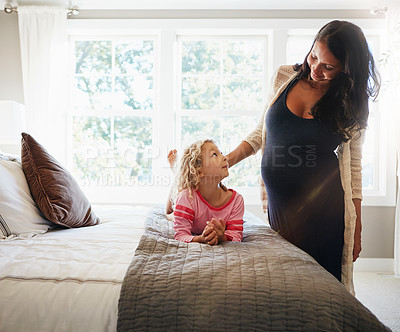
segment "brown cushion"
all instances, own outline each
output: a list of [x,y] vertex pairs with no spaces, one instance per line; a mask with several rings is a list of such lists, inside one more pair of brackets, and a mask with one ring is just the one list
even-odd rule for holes
[[95,225],[101,222],[91,209],[91,205],[76,181],[68,171],[64,168],[32,137],[28,134],[22,133],[21,159],[22,167],[30,189],[33,198],[43,215],[52,222],[69,228]]

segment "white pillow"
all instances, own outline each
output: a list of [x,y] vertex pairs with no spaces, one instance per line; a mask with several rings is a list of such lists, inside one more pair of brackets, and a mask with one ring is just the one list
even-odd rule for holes
[[13,154],[6,153],[0,150],[0,160],[6,160],[18,162],[21,164],[21,157],[17,155]]
[[19,163],[6,160],[0,160],[0,239],[9,239],[17,237],[25,238],[35,236],[33,235],[44,233],[52,226],[51,222],[43,217],[32,198],[25,176]]

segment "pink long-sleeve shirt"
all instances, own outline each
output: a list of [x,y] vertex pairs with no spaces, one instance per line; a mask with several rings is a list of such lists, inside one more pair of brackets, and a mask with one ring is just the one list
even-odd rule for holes
[[201,235],[209,220],[210,222],[212,218],[222,218],[226,223],[226,228],[225,235],[229,241],[241,241],[243,236],[243,226],[244,204],[243,197],[231,188],[232,196],[226,204],[220,207],[214,207],[209,204],[198,191],[194,191],[192,199],[189,195],[189,191],[186,189],[180,192],[176,201],[174,216],[174,221],[175,239],[184,242],[191,242],[195,235]]

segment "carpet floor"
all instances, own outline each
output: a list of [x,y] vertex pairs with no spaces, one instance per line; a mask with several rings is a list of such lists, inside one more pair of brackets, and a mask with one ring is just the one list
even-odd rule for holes
[[395,332],[400,332],[400,277],[397,277],[392,274],[377,273],[371,272],[354,272],[354,284],[357,299],[373,313],[376,315],[379,320]]

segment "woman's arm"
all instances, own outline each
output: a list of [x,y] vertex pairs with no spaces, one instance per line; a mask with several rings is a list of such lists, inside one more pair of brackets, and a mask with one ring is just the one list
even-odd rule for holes
[[361,218],[361,199],[353,199],[353,202],[355,206],[357,215],[355,228],[354,239],[353,260],[353,262],[355,262],[359,256],[362,249],[361,244],[361,233],[362,229]]
[[361,163],[362,157],[362,145],[364,141],[365,137],[365,130],[358,133],[355,133],[353,138],[350,142],[350,156],[351,160],[350,164],[351,168],[351,182],[353,202],[355,206],[356,214],[357,215],[354,235],[353,262],[358,258],[362,248],[361,245],[361,232],[362,228],[361,217],[362,186],[362,167]]
[[230,167],[236,164],[246,158],[254,154],[255,153],[253,148],[248,142],[244,141],[242,141],[236,148],[227,155],[226,155],[229,167]]

